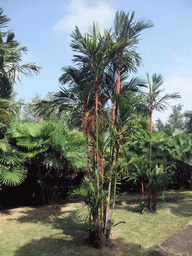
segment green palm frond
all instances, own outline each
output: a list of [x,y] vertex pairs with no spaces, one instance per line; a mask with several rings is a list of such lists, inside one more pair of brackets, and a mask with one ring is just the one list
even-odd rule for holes
[[99,198],[98,195],[98,190],[96,186],[95,181],[90,180],[87,178],[86,177],[82,183],[81,183],[80,187],[74,190],[73,189],[72,195],[75,196],[79,196],[84,202],[88,208],[90,212],[93,217],[94,218],[98,216],[98,211],[100,206],[104,199],[105,201],[107,196],[107,191],[104,191],[100,193]]
[[161,167],[155,166],[155,167],[150,174],[151,175],[152,187],[154,186],[154,188],[159,188],[160,190],[164,190],[169,184],[171,180],[171,175],[167,173],[165,173],[162,166]]
[[10,147],[10,146],[7,141],[5,137],[4,139],[1,139],[0,142],[0,150],[4,152],[7,152]]
[[6,27],[6,24],[11,20],[9,19],[8,19],[6,15],[1,15],[3,14],[3,10],[4,9],[0,8],[0,28],[2,28]]
[[140,34],[141,31],[145,29],[150,28],[154,26],[152,22],[148,19],[136,21],[134,22],[135,11],[130,14],[122,11],[117,11],[116,14],[114,22],[115,32],[116,40],[124,40],[125,38],[129,38],[129,39],[133,38],[137,38]]
[[167,105],[169,105],[168,100],[180,98],[180,94],[178,93],[165,94],[165,95],[161,97],[160,95],[164,90],[165,89],[160,89],[160,87],[163,83],[163,79],[161,75],[153,74],[152,76],[152,80],[148,73],[147,72],[148,89],[149,91],[148,92],[144,92],[141,97],[141,101],[140,103],[141,107],[145,108],[149,110],[150,109],[160,111],[164,111],[162,110],[166,109]]
[[8,99],[6,99],[0,98],[0,113],[2,121],[2,123],[6,121],[6,122],[11,120],[12,118],[17,116],[19,112],[19,111],[18,107],[16,103]]
[[0,166],[0,183],[1,181],[4,185],[11,186],[15,186],[20,184],[25,180],[26,176],[26,171],[21,167],[13,167],[9,168]]
[[22,75],[25,75],[27,77],[33,77],[31,76],[35,73],[36,75],[40,73],[41,67],[37,66],[33,63],[29,63],[22,65],[20,65],[16,63],[17,64],[13,64],[10,69],[7,69],[8,76],[11,81],[15,82],[17,78],[20,82],[21,80]]
[[[15,40],[15,36],[13,32],[7,31],[9,32],[5,33],[1,32],[0,37],[0,75],[1,77],[6,76],[13,84],[18,78],[19,82],[22,74],[26,75],[27,77],[32,75],[34,73],[38,74],[41,68],[37,66],[33,63],[23,64],[25,65],[19,65],[22,60],[22,53],[26,53],[27,51],[27,47],[25,46],[20,47],[20,43]],[[9,20],[6,16],[2,15],[3,11],[1,7],[0,12],[0,27],[4,27],[5,25]],[[5,36],[5,41],[4,39]]]

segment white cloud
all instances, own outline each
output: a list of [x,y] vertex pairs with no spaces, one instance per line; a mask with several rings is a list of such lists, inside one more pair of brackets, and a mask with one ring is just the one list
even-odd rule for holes
[[100,1],[96,4],[92,5],[88,5],[85,1],[86,0],[73,0],[67,9],[69,12],[69,14],[60,20],[54,27],[56,31],[62,33],[60,32],[70,33],[74,30],[75,26],[78,26],[81,32],[82,33],[83,33],[87,32],[88,28],[92,26],[94,20],[95,21],[99,21],[99,24],[101,33],[103,32],[105,28],[109,28],[113,26],[113,21],[115,14],[115,10],[110,3],[108,3],[105,1]]
[[178,105],[179,103],[184,106],[183,107],[182,110],[183,112],[187,110],[192,110],[192,78],[187,78],[183,76],[181,76],[177,75],[179,76],[174,76],[165,78],[164,83],[162,86],[162,89],[165,89],[164,94],[168,93],[179,92],[181,97],[180,99],[176,99],[170,100],[170,106],[167,110],[163,112],[159,112],[155,111],[154,114],[153,118],[154,122],[157,118],[159,118],[165,123],[167,120],[168,116],[172,113],[172,109],[171,106]]

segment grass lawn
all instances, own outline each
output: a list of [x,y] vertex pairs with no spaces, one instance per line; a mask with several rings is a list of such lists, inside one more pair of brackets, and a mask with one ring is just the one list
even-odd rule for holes
[[83,255],[107,256],[112,255],[116,256],[121,255],[148,255],[149,252],[160,245],[163,241],[174,234],[192,220],[192,191],[178,192],[171,191],[167,192],[166,196],[180,196],[185,197],[185,201],[171,202],[159,202],[156,214],[147,213],[141,214],[138,211],[138,205],[130,205],[126,204],[126,199],[132,199],[137,198],[137,195],[130,195],[124,196],[120,203],[116,205],[116,209],[114,214],[115,222],[123,220],[127,223],[114,227],[112,234],[113,244],[110,248],[104,246],[100,249],[91,248],[87,243],[85,239],[87,236],[86,232],[82,230],[83,223],[75,221],[73,214],[74,210],[84,205],[81,203],[70,203],[63,205],[59,205],[40,207],[24,207],[11,209],[0,212],[0,255],[7,256],[30,256],[37,255],[44,256]]

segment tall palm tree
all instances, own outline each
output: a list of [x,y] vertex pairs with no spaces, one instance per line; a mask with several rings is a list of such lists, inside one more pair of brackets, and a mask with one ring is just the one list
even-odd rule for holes
[[[121,73],[130,71],[136,72],[137,70],[137,66],[140,66],[141,62],[141,58],[137,52],[135,50],[135,46],[139,41],[138,37],[140,32],[145,29],[149,28],[153,26],[153,23],[149,20],[143,20],[135,22],[133,21],[134,19],[135,12],[132,12],[132,13],[129,19],[129,13],[127,14],[126,15],[124,11],[118,12],[117,10],[114,22],[115,31],[114,35],[114,39],[115,43],[120,43],[126,40],[126,41],[130,42],[118,53],[117,62],[113,64],[116,66],[117,74],[117,83],[116,88],[118,95],[120,92],[120,85]],[[115,108],[116,104],[117,103],[113,102],[112,107],[113,107],[112,116],[112,122],[114,125],[115,113]],[[118,165],[118,161],[119,149],[117,146],[116,161],[116,169]],[[120,126],[118,129],[120,134]]]
[[141,104],[143,107],[143,108],[147,109],[150,115],[150,133],[152,133],[152,115],[154,110],[160,111],[164,111],[167,107],[167,105],[169,105],[168,101],[171,99],[175,99],[180,98],[180,94],[178,93],[165,94],[165,95],[161,97],[160,95],[164,90],[165,89],[160,89],[160,87],[163,83],[163,77],[159,74],[158,76],[155,72],[152,76],[152,80],[150,77],[148,73],[147,72],[148,92],[143,92],[143,98]]
[[[165,89],[160,89],[160,87],[163,83],[163,79],[161,75],[159,74],[158,76],[155,72],[152,76],[152,80],[150,77],[148,73],[147,72],[147,77],[148,87],[149,91],[143,93],[143,98],[141,103],[142,107],[148,111],[150,118],[150,151],[149,155],[150,167],[150,173],[151,171],[152,151],[152,142],[151,138],[152,130],[152,115],[154,110],[161,111],[165,110],[166,109],[168,104],[168,100],[180,98],[180,97],[179,93],[175,93],[167,94],[161,97],[160,95],[164,90]],[[151,199],[151,178],[149,173],[149,209],[152,210]]]
[[[129,13],[126,14],[125,12],[121,11],[117,11],[116,14],[114,21],[114,42],[117,43],[122,42],[126,40],[130,43],[122,49],[118,54],[117,62],[115,63],[117,75],[117,80],[116,89],[119,94],[120,92],[120,82],[122,73],[126,71],[127,72],[136,72],[137,70],[137,66],[140,66],[142,62],[140,55],[135,51],[135,46],[139,43],[139,39],[138,38],[140,34],[141,31],[151,27],[153,27],[153,23],[149,20],[144,20],[134,21],[135,12],[131,13],[130,17],[129,18]],[[113,109],[115,106],[115,104],[113,104]],[[114,109],[113,112],[114,114]]]
[[96,169],[97,185],[99,188],[99,179],[98,156],[98,86],[101,80],[102,75],[109,64],[117,57],[117,53],[121,51],[127,44],[128,46],[128,41],[124,40],[124,41],[117,44],[112,44],[111,36],[109,32],[105,32],[103,36],[100,35],[98,24],[93,23],[93,28],[91,29],[89,34],[82,35],[79,30],[77,26],[71,36],[73,37],[71,44],[72,50],[75,52],[73,61],[79,64],[84,65],[88,64],[90,68],[90,72],[93,77],[95,85],[95,108],[96,128],[95,126],[96,134],[96,161],[97,165]]

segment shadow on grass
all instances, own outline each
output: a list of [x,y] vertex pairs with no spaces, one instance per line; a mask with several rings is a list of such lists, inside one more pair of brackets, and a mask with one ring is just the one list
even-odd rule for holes
[[185,200],[187,201],[174,202],[164,203],[162,202],[158,204],[157,209],[166,208],[168,207],[171,211],[171,213],[177,216],[186,217],[192,217],[192,200]]
[[[51,226],[51,232],[50,230],[42,236],[33,237],[31,241],[20,247],[14,252],[14,256],[31,256],[35,255],[46,256],[78,255],[109,256],[109,255],[116,256],[122,256],[126,255],[135,256],[139,256],[148,255],[152,248],[149,248],[147,251],[138,244],[134,244],[126,243],[123,239],[119,238],[112,240],[110,246],[106,246],[105,241],[102,241],[102,246],[98,249],[90,246],[88,242],[88,232],[85,231],[85,224],[77,220],[74,215],[74,210],[70,207],[52,206],[50,207],[44,207],[32,208],[28,210],[20,209],[20,215],[17,215],[17,221],[23,224],[31,222],[32,223],[37,223],[42,226],[43,230],[43,225],[47,225]],[[15,218],[11,218],[10,221],[15,220]]]
[[178,202],[176,207],[171,207],[170,205],[171,211],[174,215],[185,217],[192,217],[192,201],[184,201],[186,202],[179,203]]
[[[162,198],[158,199],[157,206],[157,210],[163,208],[170,208],[172,213],[177,216],[190,217],[192,216],[192,198],[190,197],[185,198],[181,197],[173,197],[168,197],[164,199],[166,200],[160,199]],[[122,201],[120,201],[120,200],[116,202],[116,209],[120,209],[129,211],[135,213],[140,213],[140,207],[138,202],[139,201],[135,199],[134,201],[132,200]]]
[[6,208],[0,206],[0,216],[6,215],[10,215],[10,209]]
[[30,242],[21,247],[16,251],[15,250],[14,256],[34,256],[32,255],[51,256],[77,255],[100,256],[127,256],[147,256],[152,249],[143,250],[140,245],[136,244],[125,243],[122,239],[114,239],[112,245],[107,247],[108,246],[103,245],[99,248],[95,248],[90,246],[85,239],[73,240],[70,241],[66,238],[59,238],[51,236],[50,237],[46,237],[38,239],[34,239]]
[[49,206],[31,207],[29,209],[24,207],[20,210],[18,207],[18,212],[15,216],[15,212],[12,213],[14,214],[10,214],[11,218],[10,216],[9,221],[16,220],[21,223],[35,223],[39,222],[49,224],[47,223],[52,223],[52,219],[55,218],[57,218],[63,214],[70,214],[74,210],[73,208],[57,205],[53,205]]

